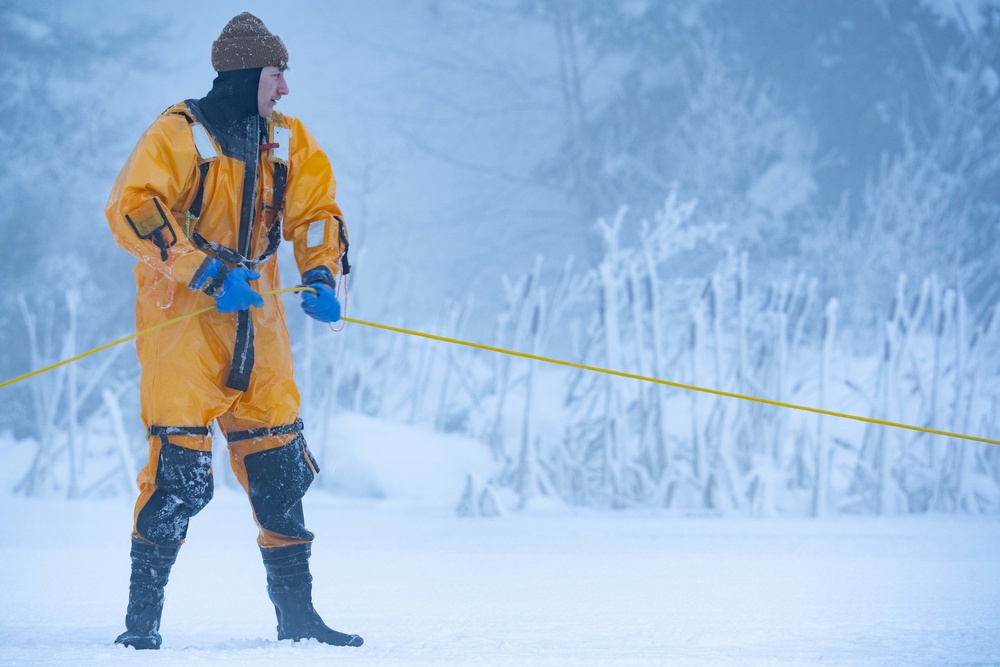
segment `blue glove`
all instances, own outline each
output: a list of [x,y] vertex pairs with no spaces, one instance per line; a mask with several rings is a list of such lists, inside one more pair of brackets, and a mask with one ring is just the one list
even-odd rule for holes
[[263,297],[249,285],[249,281],[261,278],[259,272],[243,267],[238,267],[227,272],[221,291],[214,296],[217,311],[225,313],[232,313],[254,307],[264,307]]
[[199,289],[215,299],[217,312],[232,313],[254,307],[263,307],[264,303],[262,296],[250,287],[249,281],[259,279],[261,275],[256,271],[243,267],[239,267],[229,270],[219,259],[212,259],[195,278],[190,286],[195,289]]
[[303,285],[313,288],[317,292],[304,291],[302,305],[304,312],[312,318],[325,323],[333,323],[339,321],[341,317],[341,305],[337,299],[334,287],[335,283],[331,272],[325,266],[305,272],[302,277]]

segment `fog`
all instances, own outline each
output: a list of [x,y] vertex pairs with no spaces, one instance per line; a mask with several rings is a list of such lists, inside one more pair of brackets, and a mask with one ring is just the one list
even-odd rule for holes
[[[996,437],[998,276],[1000,272],[997,8],[993,2],[795,1],[575,2],[441,1],[387,3],[140,3],[8,2],[1,4],[5,90],[0,135],[13,158],[1,177],[0,225],[15,250],[4,264],[0,324],[6,347],[0,367],[9,378],[126,335],[133,328],[133,259],[112,242],[102,210],[115,175],[144,129],[167,107],[211,88],[210,46],[225,23],[239,11],[254,11],[288,45],[290,91],[277,108],[304,121],[330,155],[353,244],[347,315],[659,378],[985,437]],[[968,458],[936,438],[755,408],[627,384],[352,326],[339,337],[313,327],[288,300],[298,373],[316,448],[339,452],[330,421],[351,413],[467,437],[494,461],[466,490],[513,493],[519,507],[540,496],[595,507],[665,505],[769,513],[1000,510],[1000,459],[983,444]],[[0,428],[39,453],[17,489],[29,495],[117,494],[130,489],[129,470],[114,451],[144,456],[135,387],[139,373],[129,345],[7,388]],[[286,286],[297,282],[287,246],[279,254]],[[95,459],[85,484],[71,461]]]

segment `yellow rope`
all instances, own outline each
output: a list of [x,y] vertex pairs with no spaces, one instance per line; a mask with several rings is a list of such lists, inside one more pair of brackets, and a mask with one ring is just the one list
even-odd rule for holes
[[949,437],[1000,445],[1000,440],[993,439],[916,426],[908,424],[872,418],[750,396],[659,379],[651,377],[551,358],[533,354],[512,351],[497,347],[470,342],[351,318],[344,316],[343,320],[347,322],[474,348],[563,366],[658,384],[693,391],[819,414]]
[[[69,364],[115,346],[141,337],[160,329],[184,320],[215,309],[214,304],[173,318],[90,350],[75,356],[0,383],[0,390],[2,388],[55,369],[61,366]],[[261,295],[267,295],[309,290],[312,288],[298,287],[292,287],[262,292]]]
[[[345,322],[502,354],[588,371],[637,380],[693,391],[840,418],[954,438],[999,445],[1000,440],[992,439],[867,417],[756,397],[676,382],[526,353],[506,349],[347,317],[342,317]],[[214,309],[213,305],[168,320],[75,356],[1,383],[2,388],[84,358],[114,346],[143,336],[164,327]],[[262,292],[262,295],[278,294],[312,290],[312,288],[298,286]]]

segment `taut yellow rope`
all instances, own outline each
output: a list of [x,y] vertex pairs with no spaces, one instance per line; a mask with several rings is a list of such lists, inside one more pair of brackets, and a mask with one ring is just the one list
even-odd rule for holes
[[693,391],[705,393],[818,414],[949,437],[1000,445],[1000,440],[968,435],[885,420],[878,419],[767,399],[707,388],[609,369],[572,362],[475,343],[351,318],[344,316],[343,320],[347,322],[430,339],[557,365],[637,380]]
[[[345,322],[487,351],[567,367],[653,383],[685,390],[704,393],[845,419],[953,438],[999,445],[1000,440],[922,427],[909,424],[867,417],[756,397],[682,383],[531,354],[506,349],[347,317],[343,317]],[[114,346],[140,337],[159,329],[214,309],[214,305],[203,308],[171,319],[72,357],[1,383],[2,388],[84,358]],[[263,295],[277,294],[311,290],[307,287],[298,286],[262,292]]]
[[[212,305],[181,315],[108,343],[67,359],[62,360],[42,368],[0,383],[0,389],[19,382],[55,369],[61,366],[69,364],[120,344],[139,338],[152,332],[209,311],[216,308]],[[298,287],[286,288],[262,292],[261,295],[267,295],[310,290],[312,288]]]

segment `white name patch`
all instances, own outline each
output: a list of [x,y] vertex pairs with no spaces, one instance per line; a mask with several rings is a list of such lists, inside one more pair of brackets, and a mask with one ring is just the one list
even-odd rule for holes
[[195,145],[200,157],[202,161],[215,159],[218,155],[210,137],[203,125],[199,124],[192,124],[191,129]]
[[326,221],[324,220],[310,222],[307,233],[307,248],[317,247],[323,245],[325,238]]
[[274,126],[273,132],[274,142],[278,144],[277,148],[273,149],[273,157],[284,162],[289,162],[289,155],[291,135],[290,129],[282,126]]

